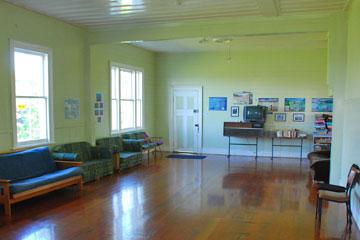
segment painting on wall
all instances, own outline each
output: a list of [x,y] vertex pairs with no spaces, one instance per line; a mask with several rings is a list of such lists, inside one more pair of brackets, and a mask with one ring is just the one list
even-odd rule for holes
[[305,112],[305,98],[285,98],[285,102],[284,111],[287,112]]
[[305,114],[301,113],[294,113],[293,116],[293,122],[304,122],[305,120]]
[[64,104],[64,111],[65,119],[70,120],[76,120],[80,119],[80,100],[78,99],[65,99]]
[[267,112],[268,114],[272,114],[273,112],[277,112],[279,108],[279,98],[258,98],[258,105],[267,107]]
[[240,92],[234,92],[233,95],[233,103],[239,105],[249,105],[253,104],[253,94],[250,92],[242,91]]
[[285,122],[286,120],[286,113],[275,113],[274,118],[275,121],[278,122]]
[[239,117],[239,107],[237,106],[231,106],[231,117]]
[[209,111],[227,111],[227,97],[209,97]]
[[312,98],[312,112],[332,112],[333,110],[333,98]]

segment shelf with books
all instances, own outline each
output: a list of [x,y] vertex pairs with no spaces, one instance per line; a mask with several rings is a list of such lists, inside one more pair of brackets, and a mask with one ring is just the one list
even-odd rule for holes
[[315,117],[315,121],[314,126],[315,130],[313,134],[313,143],[314,151],[330,150],[331,148],[332,134],[332,115],[330,114],[316,114]]

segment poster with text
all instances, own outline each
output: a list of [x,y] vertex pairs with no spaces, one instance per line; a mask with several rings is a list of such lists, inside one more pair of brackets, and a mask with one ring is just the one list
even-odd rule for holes
[[209,111],[227,111],[227,98],[225,97],[209,97]]
[[80,119],[80,103],[79,99],[65,99],[64,104],[64,111],[65,119],[70,120],[76,120]]

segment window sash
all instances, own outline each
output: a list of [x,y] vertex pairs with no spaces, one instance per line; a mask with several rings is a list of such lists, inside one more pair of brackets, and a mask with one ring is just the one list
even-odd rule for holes
[[[143,72],[135,69],[122,67],[117,64],[112,64],[111,69],[111,94],[111,101],[117,100],[118,111],[116,111],[117,116],[115,117],[111,116],[111,130],[112,134],[117,134],[123,131],[142,128],[143,124],[143,95],[142,97],[143,90],[142,85],[143,79]],[[133,115],[132,118],[132,127],[123,127],[122,112],[121,105],[125,102],[132,102],[133,107],[131,111]],[[122,82],[121,73],[123,71],[131,74],[131,83],[127,85],[132,88],[127,91],[134,91],[130,96],[125,97],[121,95],[121,88],[124,83]],[[114,119],[118,119],[119,123],[115,125],[120,129],[115,129],[112,127],[116,124],[112,123]],[[114,86],[118,87],[117,88],[114,95]],[[118,79],[118,85],[113,83]],[[113,98],[115,94],[120,98]],[[114,79],[116,75],[119,78]],[[140,106],[137,106],[139,102]],[[140,110],[137,109],[140,107]],[[110,113],[113,114],[113,111]]]
[[[13,70],[12,79],[12,99],[13,105],[12,109],[13,113],[13,127],[14,147],[21,147],[38,145],[50,143],[52,140],[52,116],[50,107],[51,105],[50,90],[51,82],[51,50],[43,47],[19,42],[11,40],[10,43],[11,47],[12,59],[12,66]],[[33,95],[21,94],[17,95],[16,90],[17,85],[18,85],[15,73],[15,53],[20,53],[29,54],[42,57],[42,61],[41,68],[42,74],[38,81],[41,81],[42,86],[40,94]],[[41,133],[40,129],[40,139],[30,139],[25,141],[21,141],[18,135],[19,131],[18,126],[18,122],[17,113],[18,109],[17,103],[18,99],[42,99],[44,100],[43,104],[38,105],[41,110],[39,110],[40,114],[38,117],[43,117],[40,124],[41,128],[36,128],[29,131],[35,131],[42,128],[45,120],[45,130]]]

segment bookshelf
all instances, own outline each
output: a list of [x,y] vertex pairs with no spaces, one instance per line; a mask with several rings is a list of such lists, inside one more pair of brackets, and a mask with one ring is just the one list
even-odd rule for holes
[[315,131],[313,135],[313,143],[314,151],[320,151],[329,150],[331,149],[332,133],[332,114],[316,114],[315,116],[315,120],[314,125]]

